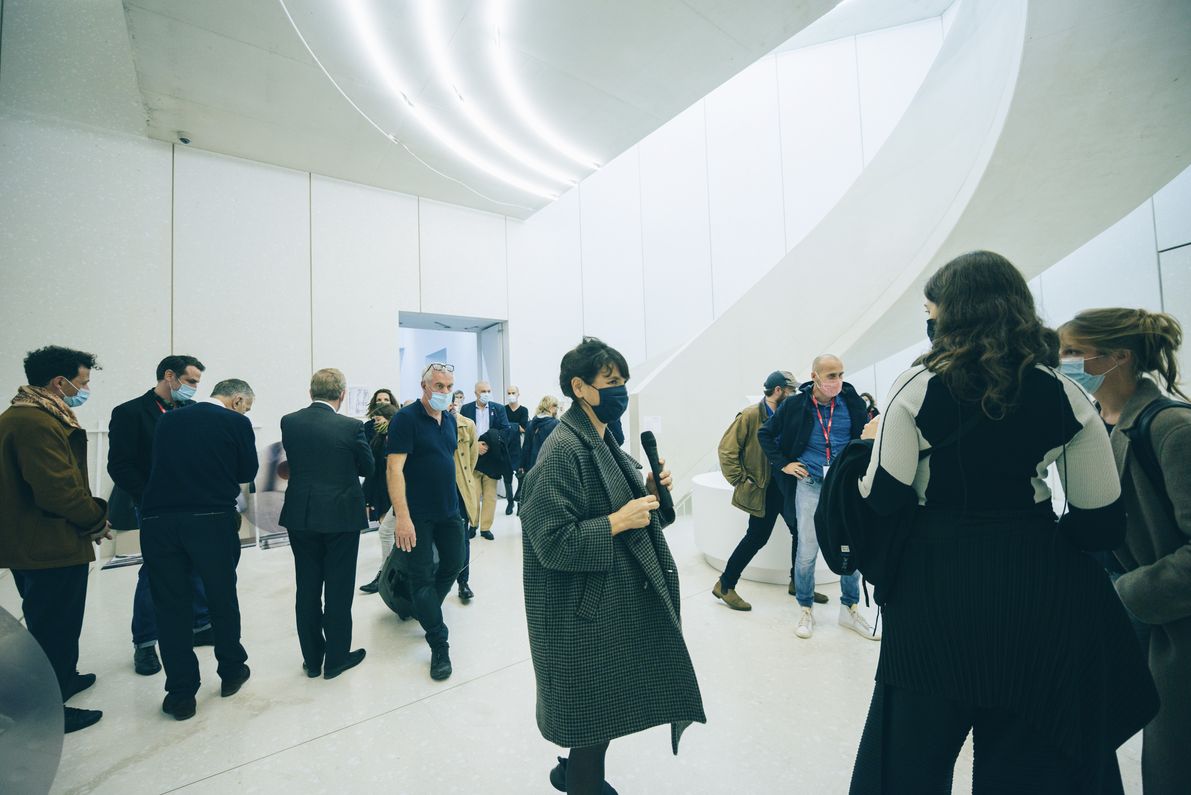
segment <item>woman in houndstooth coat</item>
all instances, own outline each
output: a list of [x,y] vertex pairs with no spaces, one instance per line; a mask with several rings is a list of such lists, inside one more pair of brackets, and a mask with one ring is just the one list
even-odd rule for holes
[[[706,722],[698,685],[681,629],[679,583],[675,563],[663,534],[653,477],[643,481],[638,463],[616,445],[605,427],[627,407],[627,363],[617,351],[590,337],[563,358],[560,385],[576,401],[547,440],[524,485],[522,509],[524,587],[529,638],[537,683],[537,722],[545,739],[572,750],[550,774],[556,789],[601,792],[604,755],[610,740],[668,723],[675,754],[680,735],[691,722]],[[663,473],[662,487],[669,487],[669,473]]]

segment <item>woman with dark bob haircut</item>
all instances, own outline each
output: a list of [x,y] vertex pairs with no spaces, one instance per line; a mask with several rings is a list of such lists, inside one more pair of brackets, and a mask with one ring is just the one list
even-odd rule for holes
[[[1086,552],[1119,546],[1125,529],[1120,487],[1106,430],[1081,388],[1045,364],[1053,359],[1053,335],[1043,328],[1024,278],[1003,256],[979,250],[952,260],[931,277],[924,288],[933,348],[894,382],[859,492],[877,516],[910,515],[908,537],[884,612],[886,624],[872,702],[853,773],[852,793],[951,793],[954,762],[970,731],[974,740],[974,793],[1122,793],[1115,749],[1155,716],[1157,694],[1124,610],[1105,573]],[[1056,520],[1045,475],[1055,463],[1068,504]]]
[[[610,740],[669,723],[674,754],[682,731],[692,722],[706,722],[700,692],[681,628],[678,571],[665,539],[653,475],[642,480],[640,465],[617,445],[608,428],[628,407],[628,364],[619,352],[597,339],[587,338],[561,359],[560,388],[575,401],[543,444],[535,466],[526,474],[522,507],[524,593],[530,644],[537,685],[537,722],[544,738],[571,751],[550,773],[551,784],[561,792],[595,794],[615,792],[604,780],[604,759]],[[670,474],[663,471],[660,488],[670,488]]]

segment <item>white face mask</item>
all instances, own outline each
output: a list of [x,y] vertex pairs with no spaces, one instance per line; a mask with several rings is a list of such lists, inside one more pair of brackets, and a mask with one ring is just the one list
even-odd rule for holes
[[516,403],[518,398],[518,393],[509,393],[507,396],[508,402],[512,403]]
[[479,402],[483,404],[489,403],[491,399],[491,391],[484,391],[479,393]]

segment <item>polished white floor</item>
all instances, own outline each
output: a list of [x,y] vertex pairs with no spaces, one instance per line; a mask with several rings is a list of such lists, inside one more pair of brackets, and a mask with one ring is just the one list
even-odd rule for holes
[[[195,719],[179,723],[160,713],[163,676],[139,677],[132,670],[129,625],[136,568],[91,572],[80,670],[99,674],[96,686],[72,700],[72,706],[103,709],[105,717],[96,726],[68,736],[53,793],[333,793],[363,792],[496,795],[553,792],[545,777],[560,750],[541,739],[534,721],[534,691],[521,592],[521,542],[518,521],[499,513],[495,541],[473,540],[472,585],[478,597],[468,606],[450,595],[446,605],[455,675],[442,684],[428,677],[429,651],[415,622],[400,623],[376,596],[358,596],[354,606],[355,644],[369,650],[364,664],[332,681],[305,678],[293,626],[293,571],[289,549],[245,550],[239,568],[244,641],[253,675],[238,695],[221,700],[211,649],[198,649],[204,679]],[[823,586],[832,603],[817,608],[818,629],[809,642],[794,638],[796,604],[783,587],[742,581],[739,590],[755,607],[751,613],[732,612],[709,594],[718,574],[695,551],[689,519],[667,531],[682,577],[684,627],[704,697],[709,723],[688,729],[678,757],[671,756],[665,727],[615,742],[608,755],[608,779],[623,795],[673,793],[845,793],[868,704],[880,645],[837,628],[838,586]],[[1120,753],[1128,793],[1140,793],[1139,737]],[[358,571],[361,584],[373,576],[380,556],[375,533],[363,536]],[[0,605],[20,616],[19,601],[10,574],[0,572]],[[970,792],[970,745],[957,764],[955,793]]]

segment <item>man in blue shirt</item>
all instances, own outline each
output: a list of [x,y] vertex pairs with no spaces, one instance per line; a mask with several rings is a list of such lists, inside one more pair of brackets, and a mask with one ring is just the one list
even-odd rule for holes
[[[399,556],[409,579],[413,606],[431,649],[430,675],[435,681],[447,679],[452,673],[448,641],[448,629],[442,617],[442,602],[450,592],[463,565],[464,533],[458,502],[454,456],[457,445],[456,418],[449,412],[454,384],[453,365],[432,362],[421,376],[422,397],[396,414],[390,422],[385,449],[387,482],[396,524],[394,555]],[[439,558],[436,569],[434,559],[435,548]]]
[[[784,401],[773,416],[758,431],[758,440],[774,470],[779,472],[787,509],[793,508],[798,527],[794,585],[801,612],[796,631],[797,638],[810,639],[815,623],[813,610],[814,578],[818,547],[814,516],[821,493],[822,482],[833,460],[852,439],[859,438],[867,419],[867,407],[851,385],[843,381],[844,366],[839,358],[829,353],[815,357],[812,367],[812,381],[802,385],[799,394]],[[875,641],[880,637],[857,609],[860,573],[841,576],[841,604],[839,625]]]

